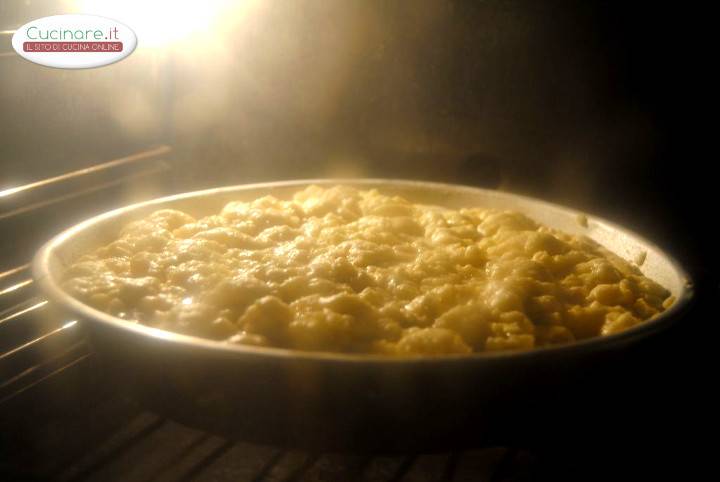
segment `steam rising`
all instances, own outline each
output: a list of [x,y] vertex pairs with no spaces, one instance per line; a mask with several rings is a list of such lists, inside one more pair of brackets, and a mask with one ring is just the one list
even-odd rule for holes
[[[173,145],[178,156],[175,174],[189,188],[262,180],[323,176],[376,176],[431,179],[487,185],[553,199],[593,212],[596,205],[610,205],[616,177],[641,176],[642,161],[651,157],[655,131],[644,112],[611,100],[615,94],[612,60],[588,27],[597,20],[581,9],[568,13],[527,2],[503,9],[504,2],[439,2],[432,0],[408,2],[350,1],[337,2],[258,0],[197,2],[77,1],[77,10],[116,18],[138,31],[139,49],[121,63],[101,69],[72,73],[19,69],[17,75],[3,74],[8,94],[0,96],[8,112],[24,112],[17,123],[6,122],[9,136],[23,140],[24,125],[65,126],[44,134],[49,152],[36,152],[44,147],[26,141],[14,144],[33,147],[36,158],[51,158],[53,152],[91,152],[113,142],[122,146],[145,146],[160,139]],[[67,128],[81,132],[88,141],[83,146],[63,145],[64,139],[77,139],[79,134],[68,135]],[[31,112],[18,107],[32,97],[40,107]],[[43,88],[24,87],[32,76]]]

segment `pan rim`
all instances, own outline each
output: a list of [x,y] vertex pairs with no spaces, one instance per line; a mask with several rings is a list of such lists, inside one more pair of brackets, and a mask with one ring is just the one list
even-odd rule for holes
[[487,363],[521,359],[534,359],[547,356],[559,356],[578,351],[596,351],[629,344],[645,338],[677,321],[688,308],[694,298],[693,280],[676,259],[651,241],[625,227],[589,213],[594,223],[628,235],[643,245],[656,251],[666,260],[684,283],[671,307],[653,319],[617,334],[590,338],[562,345],[540,347],[518,352],[481,352],[459,355],[423,356],[395,356],[297,350],[271,347],[258,347],[234,344],[166,331],[121,319],[86,305],[63,290],[53,275],[50,261],[55,251],[79,233],[107,219],[151,206],[180,200],[241,191],[316,184],[375,185],[390,185],[489,194],[535,204],[557,211],[580,213],[573,208],[524,195],[463,185],[398,179],[364,178],[360,179],[307,179],[234,185],[181,193],[140,202],[117,208],[89,218],[59,233],[41,247],[32,261],[32,274],[41,290],[48,298],[82,319],[140,337],[170,344],[175,347],[190,350],[200,350],[208,354],[233,358],[260,358],[270,360],[288,360],[315,363],[335,363],[368,365],[407,364],[433,365],[476,362]]

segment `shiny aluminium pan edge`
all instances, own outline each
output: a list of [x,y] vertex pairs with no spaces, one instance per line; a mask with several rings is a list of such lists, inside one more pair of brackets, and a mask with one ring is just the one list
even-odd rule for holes
[[[463,186],[424,182],[376,179],[332,180],[320,179],[233,186],[170,196],[117,209],[80,223],[53,238],[38,252],[33,263],[33,274],[46,297],[84,323],[108,379],[142,403],[178,421],[235,439],[306,448],[375,451],[436,450],[500,443],[549,429],[560,400],[586,403],[607,388],[600,383],[577,385],[599,370],[613,378],[623,374],[627,357],[681,318],[693,297],[692,282],[678,263],[652,243],[626,229],[591,215],[586,223],[578,223],[578,211],[523,196]],[[414,202],[455,208],[476,206],[517,210],[546,225],[574,234],[586,235],[628,260],[643,256],[642,273],[668,288],[677,301],[659,317],[616,335],[517,353],[481,353],[469,355],[419,358],[392,358],[380,356],[324,353],[234,345],[164,331],[126,321],[94,309],[69,296],[60,285],[65,267],[79,256],[113,239],[123,225],[160,208],[180,209],[198,217],[219,211],[230,200],[251,200],[264,195],[286,198],[310,184],[327,185],[343,184],[400,195]],[[539,411],[546,417],[532,416]]]

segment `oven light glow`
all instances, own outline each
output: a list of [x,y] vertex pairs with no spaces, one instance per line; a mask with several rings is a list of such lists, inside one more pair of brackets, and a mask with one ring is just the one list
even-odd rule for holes
[[230,2],[226,0],[205,0],[201,1],[175,0],[121,0],[77,0],[79,13],[105,16],[122,22],[135,31],[138,37],[138,47],[158,47],[167,45],[198,33],[208,32],[212,28],[213,24]]

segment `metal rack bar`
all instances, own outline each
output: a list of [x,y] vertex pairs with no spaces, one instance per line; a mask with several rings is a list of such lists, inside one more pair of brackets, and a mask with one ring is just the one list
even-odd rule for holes
[[204,470],[210,466],[233,447],[234,443],[229,441],[224,441],[222,444],[213,450],[207,455],[201,459],[198,463],[181,478],[179,480],[183,482],[188,482],[196,479]]
[[32,190],[95,173],[116,167],[167,154],[173,149],[166,145],[161,145],[141,152],[126,156],[78,170],[19,186],[5,189],[0,192],[0,198],[11,196],[23,192]]
[[81,467],[79,471],[75,473],[71,473],[68,478],[64,477],[60,477],[61,480],[85,480],[112,461],[117,459],[124,453],[131,449],[142,440],[161,428],[166,423],[165,419],[149,414],[141,414],[137,419],[131,422],[129,426],[132,430],[132,435],[128,438],[122,438],[118,441],[114,441],[106,448],[99,453],[88,465]]
[[0,400],[0,404],[5,402],[14,397],[18,396],[31,389],[37,385],[53,377],[63,371],[73,367],[81,363],[89,357],[89,354],[86,354],[62,366],[33,382],[28,385],[26,385]]
[[271,472],[274,466],[279,463],[284,454],[284,450],[277,450],[266,462],[253,478],[253,482],[259,482],[267,479],[268,476]]
[[24,305],[28,303],[22,303],[10,309],[11,314],[7,314],[7,316],[5,312],[0,312],[0,326],[33,311],[43,308],[49,302],[45,300],[27,300],[33,302],[30,306],[26,307],[19,305]]
[[29,269],[30,265],[31,264],[25,264],[23,265],[9,269],[1,273],[0,274],[0,281],[11,276]]
[[[45,367],[54,365],[59,360],[66,357],[70,354],[81,350],[85,353],[75,359],[81,358],[88,354],[88,348],[87,344],[84,340],[73,344],[63,352],[44,361],[35,365],[28,367],[12,377],[6,379],[0,383],[0,391],[7,387],[14,385],[18,382],[38,372],[42,371]],[[14,393],[18,393],[17,389]]]

